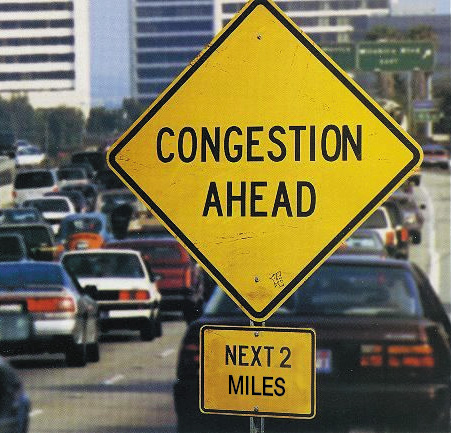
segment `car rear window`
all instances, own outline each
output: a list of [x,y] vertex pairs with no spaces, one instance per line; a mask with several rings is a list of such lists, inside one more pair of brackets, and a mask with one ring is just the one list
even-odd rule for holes
[[348,238],[345,243],[348,248],[365,249],[382,249],[383,245],[381,241],[377,236],[373,236],[370,234],[355,234]]
[[152,262],[177,261],[181,260],[181,253],[177,245],[154,245],[156,246],[137,247],[141,252],[143,256],[148,256]]
[[82,169],[59,169],[57,173],[58,180],[76,180],[85,179],[86,177]]
[[123,193],[113,194],[106,194],[102,196],[101,201],[101,207],[100,211],[104,213],[109,213],[117,207],[124,204],[136,204],[137,200],[135,196],[128,192]]
[[[54,290],[60,290],[64,283],[63,269],[57,265],[51,265],[31,263],[30,264],[18,265],[19,264],[3,265],[0,266],[0,291],[8,291],[12,289],[16,291],[23,291],[32,289],[49,291]],[[40,286],[48,286],[46,287],[38,287]]]
[[34,172],[30,172],[18,173],[15,180],[14,187],[17,189],[26,189],[37,188],[50,187],[54,185],[54,179],[50,171],[36,171]]
[[140,262],[137,256],[133,254],[125,254],[121,253],[115,254],[90,253],[86,254],[78,254],[68,255],[63,258],[63,263],[67,270],[78,278],[144,278],[145,275]]
[[53,246],[53,240],[49,232],[46,227],[40,226],[28,226],[24,225],[19,227],[0,227],[0,234],[7,233],[18,233],[22,235],[24,239],[28,252],[33,252],[33,249],[43,247]]
[[361,226],[361,228],[370,229],[387,228],[387,222],[385,216],[385,215],[381,209],[377,209]]
[[36,208],[41,212],[69,212],[70,210],[69,206],[66,200],[60,199],[44,200],[46,199],[35,199],[33,200],[28,200],[24,201],[23,206],[26,207],[32,207]]
[[24,252],[21,243],[16,236],[7,237],[2,235],[0,238],[0,261],[15,261],[24,259],[25,250]]
[[[414,279],[407,269],[384,266],[374,266],[332,265],[324,265],[314,273],[300,289],[295,292],[276,313],[286,314],[356,316],[401,317],[416,317],[422,314],[422,310],[417,287]],[[218,315],[239,314],[238,308],[222,290],[216,290],[206,307],[205,314]]]
[[100,233],[102,227],[102,223],[99,219],[95,218],[83,218],[67,221],[62,224],[60,228],[62,236],[67,237],[73,234],[78,233],[86,233],[84,232],[93,233]]
[[35,222],[40,222],[40,217],[36,210],[32,209],[15,209],[13,210],[5,211],[5,220],[9,223],[14,223]]

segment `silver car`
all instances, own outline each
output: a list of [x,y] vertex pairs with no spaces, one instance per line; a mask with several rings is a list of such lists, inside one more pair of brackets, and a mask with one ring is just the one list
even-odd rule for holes
[[86,365],[87,361],[95,362],[99,361],[99,334],[97,304],[89,295],[89,288],[85,289],[81,288],[76,280],[69,275],[62,265],[57,263],[37,262],[12,262],[8,263],[0,263],[0,307],[12,309],[25,307],[32,317],[33,330],[31,338],[16,348],[13,353],[64,353],[69,366],[80,367]]

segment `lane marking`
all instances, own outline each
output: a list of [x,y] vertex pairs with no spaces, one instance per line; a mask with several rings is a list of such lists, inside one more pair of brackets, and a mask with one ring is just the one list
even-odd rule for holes
[[112,385],[120,381],[125,378],[125,376],[121,374],[114,376],[113,377],[102,382],[103,385]]
[[164,358],[165,358],[173,354],[174,352],[175,354],[175,349],[171,348],[172,349],[168,349],[159,354],[159,357]]
[[32,410],[29,414],[29,417],[32,418],[42,414],[44,411],[40,409],[34,409],[36,410]]
[[426,202],[427,209],[429,214],[428,229],[428,254],[430,258],[429,263],[429,272],[428,272],[430,281],[433,287],[437,293],[440,293],[439,289],[440,281],[440,256],[436,249],[435,214],[435,210],[432,198],[427,188],[422,185],[421,184],[420,189]]

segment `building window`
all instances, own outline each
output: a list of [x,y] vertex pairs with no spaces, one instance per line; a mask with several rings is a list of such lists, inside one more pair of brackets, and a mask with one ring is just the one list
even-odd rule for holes
[[74,80],[75,76],[75,71],[51,71],[47,72],[0,72],[0,81],[15,81],[38,80],[47,80],[70,79]]
[[0,46],[21,46],[52,45],[74,45],[74,36],[68,36],[66,37],[49,37],[27,38],[8,38],[0,39]]
[[183,63],[187,63],[197,56],[199,50],[192,50],[194,51],[180,52],[169,52],[161,51],[149,53],[137,53],[137,59],[138,63],[142,64],[149,63],[168,63],[172,62]]
[[185,63],[183,66],[176,66],[160,67],[142,68],[138,68],[137,73],[138,78],[141,79],[165,78],[173,79],[176,76],[183,70],[186,65]]
[[0,21],[0,29],[26,29],[49,28],[74,28],[74,22],[71,18],[66,20],[28,20]]
[[202,47],[208,43],[212,38],[209,36],[168,36],[164,37],[143,37],[137,38],[137,48],[147,48],[170,47],[188,47],[193,46],[198,47]]
[[200,16],[213,16],[213,5],[201,6],[192,6],[175,6],[166,7],[168,6],[152,7],[136,7],[136,13],[137,17],[192,17],[194,18]]
[[56,2],[44,2],[22,3],[6,3],[0,4],[0,12],[11,12],[32,11],[65,10],[73,11],[73,2]]
[[137,33],[162,33],[166,32],[201,31],[213,31],[213,24],[211,16],[208,20],[197,21],[175,22],[137,22]]
[[75,58],[74,53],[68,53],[66,54],[38,54],[16,55],[6,55],[0,56],[0,63],[36,63],[59,62],[74,62]]

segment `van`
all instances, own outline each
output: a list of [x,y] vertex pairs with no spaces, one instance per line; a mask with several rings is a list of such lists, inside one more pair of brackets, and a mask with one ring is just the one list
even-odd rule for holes
[[25,200],[42,197],[45,193],[52,192],[59,192],[58,183],[55,171],[50,169],[35,169],[31,170],[21,171],[17,173],[14,181],[13,198],[16,205],[21,205]]

